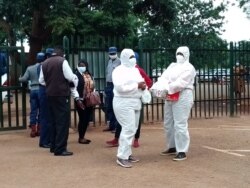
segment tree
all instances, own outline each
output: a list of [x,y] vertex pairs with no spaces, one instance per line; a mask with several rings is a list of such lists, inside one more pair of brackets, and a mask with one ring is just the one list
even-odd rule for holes
[[[162,27],[153,27],[149,25],[143,26],[142,31],[144,40],[150,40],[159,41],[160,46],[165,46],[183,43],[187,42],[194,44],[211,41],[209,42],[222,41],[218,36],[221,32],[224,21],[224,17],[220,14],[227,9],[227,5],[224,1],[218,6],[214,8],[212,0],[207,1],[201,0],[176,0],[174,5],[176,12],[174,18],[171,22],[171,28],[172,29],[168,30]],[[149,42],[151,47],[153,45]]]
[[[68,17],[64,14],[69,6],[65,6],[59,13],[55,11],[56,7],[60,5],[57,0],[52,1],[46,0],[41,1],[37,0],[2,0],[0,6],[0,26],[4,32],[8,35],[8,42],[10,46],[15,46],[17,40],[21,37],[28,37],[29,42],[30,46],[30,50],[29,55],[27,60],[27,64],[34,64],[35,60],[36,53],[42,49],[43,44],[47,42],[48,39],[53,31],[53,28],[48,20],[56,13],[58,17],[66,17],[63,22],[67,23]],[[60,1],[66,3],[66,0],[62,0]]]
[[176,11],[175,6],[175,2],[171,0],[143,0],[145,1],[140,1],[134,5],[134,13],[138,16],[144,21],[144,25],[142,26],[149,25],[152,27],[155,27],[164,29],[165,31],[169,31],[171,28],[171,23],[173,19],[174,21]]
[[176,7],[178,11],[177,18],[173,23],[173,34],[178,34],[182,36],[193,34],[195,35],[211,33],[220,34],[221,28],[223,24],[224,17],[220,13],[224,12],[226,9],[225,3],[224,5],[223,1],[219,6],[215,7],[213,5],[213,1],[211,0],[207,1],[187,0],[177,0],[176,3]]
[[[15,32],[17,31],[18,26],[21,21],[20,16],[21,5],[20,2],[8,1],[3,0],[1,1],[0,2],[0,21],[1,31],[6,34],[8,38],[8,43],[9,41],[10,45],[15,45],[16,43],[16,38],[17,36]],[[16,24],[12,24],[15,22],[16,22]]]
[[[118,1],[112,0],[83,0],[42,0],[0,0],[0,27],[8,36],[8,42],[11,46],[15,46],[16,42],[19,38],[19,37],[28,38],[30,46],[30,52],[26,63],[27,65],[35,63],[35,57],[37,52],[41,51],[42,47],[48,45],[48,43],[61,43],[62,36],[72,34],[79,35],[89,34],[102,36],[113,35],[125,37],[130,36],[137,37],[137,29],[142,22],[133,15],[133,7],[137,7],[145,2],[145,1],[132,0],[127,1],[123,0]],[[164,11],[169,12],[166,8],[161,10],[156,6],[155,2],[162,2],[159,0],[155,1],[150,1],[146,0],[149,4],[144,4],[144,8],[148,6],[147,10],[152,10],[156,9],[153,20],[150,15],[145,15],[148,21],[153,23],[155,26],[163,23],[156,20],[157,15],[163,15]],[[144,12],[139,10],[138,14],[150,14],[150,11]],[[168,21],[169,25],[171,19],[167,17],[163,18]],[[149,8],[152,4],[154,8]],[[163,24],[166,28],[167,25]],[[170,0],[165,2],[171,2]]]
[[216,7],[213,6],[213,1],[195,0],[176,0],[174,6],[176,12],[173,20],[171,21],[170,30],[168,30],[163,27],[153,27],[149,25],[145,25],[140,32],[144,34],[144,39],[146,38],[150,40],[154,39],[153,40],[157,41],[164,46],[167,44],[179,43],[188,39],[192,39],[188,41],[190,42],[197,43],[207,41],[215,41],[222,40],[217,36],[221,33],[224,20],[224,16],[220,14],[223,13],[227,8],[227,2],[223,1],[221,4]]
[[[153,58],[155,61],[155,66],[165,67],[167,65],[162,65],[164,55],[168,50],[168,52],[173,49],[173,53],[168,54],[171,60],[176,48],[181,45],[188,45],[192,49],[196,49],[202,47],[206,44],[208,48],[223,49],[227,49],[227,44],[223,40],[218,37],[221,32],[224,21],[224,17],[220,14],[227,9],[227,3],[228,2],[224,1],[216,7],[213,6],[213,1],[209,0],[206,1],[202,0],[176,0],[174,6],[176,11],[174,19],[171,23],[171,30],[166,30],[162,27],[153,27],[146,25],[143,29],[141,38],[141,42],[143,42],[143,46],[150,48],[162,49],[162,52],[160,52]],[[218,63],[212,61],[211,58],[197,57],[193,54],[192,59],[196,67],[201,67],[203,63],[209,64]],[[201,58],[206,59],[201,63]]]
[[17,40],[21,37],[28,38],[30,46],[30,50],[26,64],[34,64],[36,53],[42,50],[43,47],[62,43],[62,36],[67,35],[84,35],[107,36],[116,36],[123,37],[132,41],[138,39],[138,29],[140,30],[140,34],[144,36],[158,36],[158,38],[169,40],[170,34],[175,35],[181,35],[185,34],[192,35],[197,35],[206,34],[210,32],[218,32],[221,24],[222,17],[219,16],[219,13],[224,10],[222,6],[216,9],[211,6],[211,1],[203,3],[199,1],[191,0],[186,1],[182,0],[172,1],[174,0],[81,0],[0,0],[0,28],[5,32],[8,37],[8,41],[11,46],[15,46]]
[[249,19],[250,19],[250,1],[248,0],[238,0],[239,4],[240,7],[244,9],[242,10],[247,13],[245,14],[247,14]]

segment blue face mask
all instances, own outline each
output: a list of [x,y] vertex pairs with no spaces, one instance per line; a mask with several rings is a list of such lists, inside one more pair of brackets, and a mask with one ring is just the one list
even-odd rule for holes
[[78,71],[82,74],[86,71],[86,67],[78,67]]

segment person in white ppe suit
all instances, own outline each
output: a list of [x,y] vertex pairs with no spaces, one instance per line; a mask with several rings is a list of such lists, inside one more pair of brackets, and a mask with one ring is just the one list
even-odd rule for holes
[[132,155],[132,150],[131,148],[134,136],[138,127],[140,115],[141,106],[141,99],[142,93],[146,88],[146,84],[139,71],[135,66],[136,65],[136,61],[133,49],[124,49],[121,53],[120,57],[121,61],[121,65],[114,70],[112,74],[112,78],[114,86],[114,93],[113,106],[115,115],[122,129],[119,139],[119,144],[117,154],[117,164],[123,167],[128,168],[132,167],[132,162],[138,162],[139,160]]
[[186,153],[189,149],[190,139],[188,128],[188,120],[193,103],[193,86],[196,74],[195,68],[193,66],[189,61],[190,51],[189,53],[189,48],[185,46],[182,46],[177,49],[176,54],[177,63],[171,63],[168,67],[163,73],[159,80],[164,80],[168,96],[165,101],[164,112],[164,128],[166,135],[166,142],[167,150],[161,152],[161,155],[165,155],[176,154],[176,156],[172,160],[177,161],[186,160]]

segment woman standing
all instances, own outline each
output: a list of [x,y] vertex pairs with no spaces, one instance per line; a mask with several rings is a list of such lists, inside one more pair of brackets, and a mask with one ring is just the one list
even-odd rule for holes
[[194,80],[196,73],[195,69],[189,61],[190,52],[188,47],[182,46],[177,49],[176,54],[176,63],[171,63],[158,80],[160,82],[165,82],[165,89],[168,94],[165,100],[164,113],[164,128],[166,135],[166,142],[167,150],[161,152],[161,155],[165,155],[176,154],[176,156],[172,160],[177,161],[186,160],[186,153],[189,148],[190,140],[188,128],[188,120],[190,113],[191,108],[193,104],[193,88]]
[[117,119],[122,128],[119,139],[119,144],[117,154],[117,164],[123,167],[128,168],[132,167],[132,162],[134,163],[140,161],[132,155],[132,151],[131,147],[139,122],[141,108],[142,104],[141,100],[142,92],[146,88],[146,84],[138,69],[135,67],[136,63],[134,52],[132,49],[124,49],[121,53],[121,65],[116,68],[115,69],[112,74],[112,78],[114,86],[114,98],[113,102],[114,112]]
[[[87,94],[93,91],[94,89],[94,82],[91,74],[88,69],[88,62],[84,60],[80,60],[78,64],[78,66],[75,73],[77,76],[79,81],[78,83],[77,90],[79,94],[79,97],[83,99],[83,102]],[[89,107],[83,106],[85,107],[79,107],[81,106],[77,105],[77,100],[75,100],[76,108],[78,113],[79,119],[78,126],[79,138],[78,140],[79,144],[88,144],[92,141],[90,140],[85,138],[85,134],[90,121],[91,115],[93,111],[93,107]]]

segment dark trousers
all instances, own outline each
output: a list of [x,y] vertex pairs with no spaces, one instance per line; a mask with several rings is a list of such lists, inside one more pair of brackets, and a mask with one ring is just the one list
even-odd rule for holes
[[114,87],[112,83],[107,83],[107,85],[105,89],[106,98],[105,99],[106,111],[106,115],[107,119],[109,122],[109,128],[112,130],[116,129],[116,127],[120,126],[115,116],[113,109],[113,100],[114,96],[113,93],[113,89]]
[[78,127],[79,139],[81,139],[85,138],[85,134],[89,124],[89,122],[91,118],[93,112],[93,108],[91,107],[86,107],[84,110],[80,108],[76,105],[76,107],[78,114],[79,118]]
[[47,103],[46,88],[44,86],[40,86],[39,92],[40,110],[40,136],[39,145],[46,145],[50,144],[50,132],[48,122],[48,107]]
[[48,106],[49,120],[49,124],[51,132],[51,150],[55,150],[54,151],[55,154],[59,154],[67,150],[67,143],[69,131],[70,118],[70,114],[69,97],[63,96],[48,96]]

